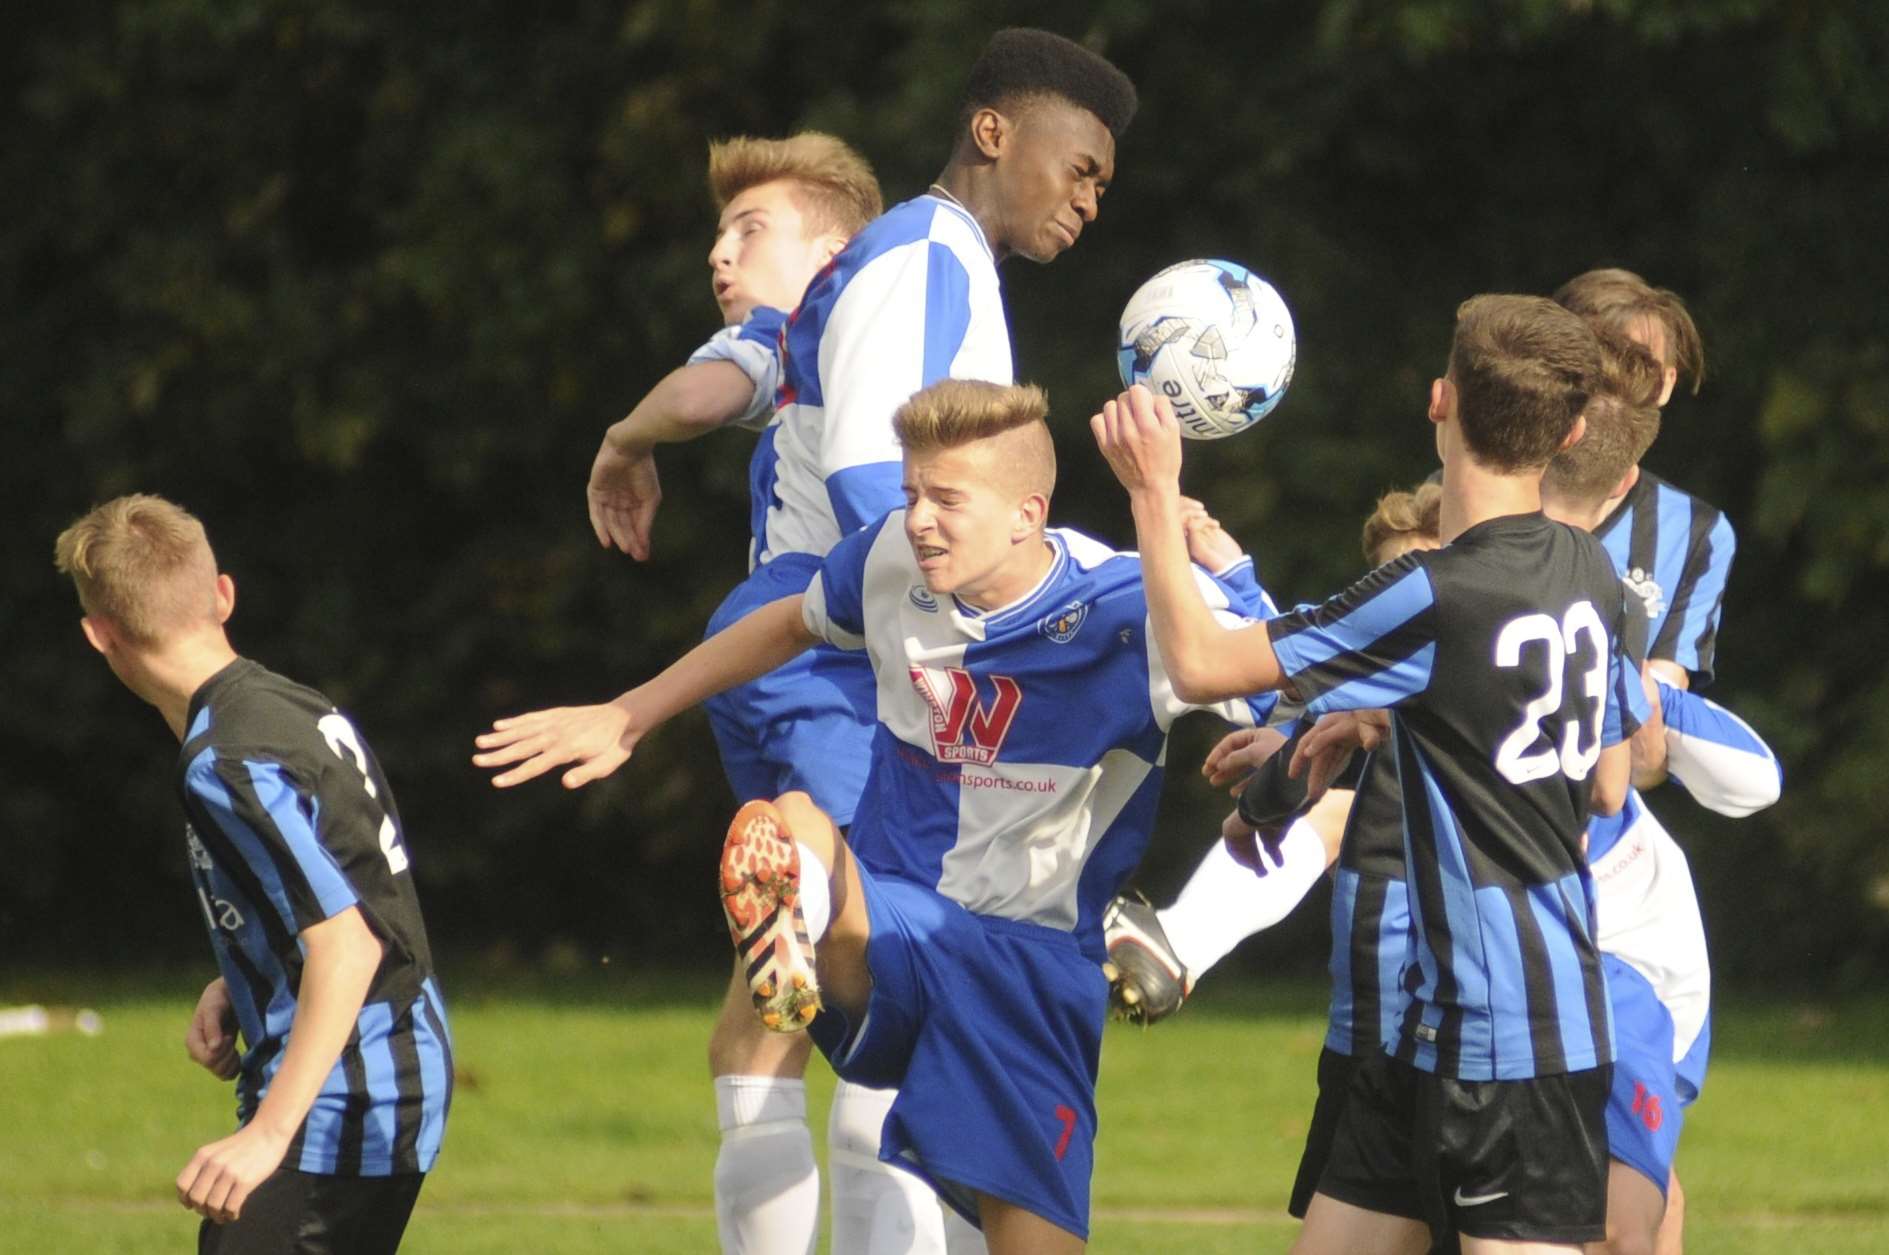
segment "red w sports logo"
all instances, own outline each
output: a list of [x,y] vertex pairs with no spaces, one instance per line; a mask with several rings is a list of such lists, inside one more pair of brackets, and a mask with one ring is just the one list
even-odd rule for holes
[[1021,703],[1021,688],[1014,679],[1004,676],[987,677],[994,691],[988,706],[980,696],[976,679],[964,669],[954,667],[941,670],[915,666],[909,669],[914,687],[926,701],[931,713],[930,727],[935,756],[940,762],[988,765],[995,762]]

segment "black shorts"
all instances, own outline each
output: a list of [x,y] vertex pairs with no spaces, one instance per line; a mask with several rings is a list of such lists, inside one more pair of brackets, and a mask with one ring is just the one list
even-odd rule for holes
[[1359,1059],[1333,1050],[1327,1046],[1322,1048],[1317,1065],[1318,1094],[1300,1163],[1288,1204],[1288,1213],[1295,1218],[1303,1219],[1329,1158],[1333,1139]]
[[1424,1072],[1381,1054],[1358,1063],[1317,1191],[1358,1207],[1427,1222],[1435,1234],[1454,1232],[1485,1238],[1572,1244],[1604,1240],[1609,1155],[1604,1115],[1612,1067],[1513,1081],[1461,1081]]
[[198,1255],[392,1255],[397,1250],[425,1176],[418,1173],[379,1177],[331,1176],[281,1168],[250,1193],[237,1220],[223,1225],[204,1220],[199,1229]]

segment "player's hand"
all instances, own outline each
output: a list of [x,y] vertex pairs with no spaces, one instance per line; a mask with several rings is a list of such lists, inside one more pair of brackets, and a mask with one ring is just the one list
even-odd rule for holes
[[1098,445],[1118,480],[1132,493],[1145,489],[1177,488],[1181,463],[1180,429],[1169,402],[1137,384],[1104,405],[1101,412],[1091,417],[1091,428]]
[[238,1218],[248,1195],[280,1166],[291,1136],[277,1134],[252,1121],[234,1134],[201,1147],[175,1180],[179,1204],[216,1223],[227,1223]]
[[615,702],[600,705],[550,709],[494,720],[493,730],[474,739],[483,752],[473,755],[473,763],[482,768],[512,767],[493,778],[494,786],[504,788],[528,781],[567,763],[577,764],[560,778],[564,787],[573,789],[609,775],[628,760],[643,732],[626,707]]
[[226,982],[220,977],[206,985],[192,1015],[185,1037],[186,1050],[190,1058],[224,1081],[234,1078],[240,1068],[236,1046],[236,1018]]
[[1210,750],[1200,770],[1212,787],[1227,787],[1230,793],[1236,796],[1243,790],[1250,774],[1282,747],[1286,739],[1280,732],[1270,727],[1237,728],[1225,736]]
[[1288,768],[1288,775],[1295,779],[1303,776],[1307,779],[1308,799],[1315,800],[1322,796],[1331,782],[1342,771],[1355,749],[1373,750],[1381,744],[1389,729],[1389,712],[1379,710],[1334,713],[1324,716],[1301,739]]
[[1198,500],[1183,496],[1181,500],[1183,529],[1186,537],[1190,559],[1210,572],[1218,573],[1232,566],[1245,556],[1243,549]]
[[642,562],[650,557],[650,538],[653,521],[662,495],[653,453],[625,454],[606,437],[595,457],[587,489],[589,519],[601,546],[614,547]]

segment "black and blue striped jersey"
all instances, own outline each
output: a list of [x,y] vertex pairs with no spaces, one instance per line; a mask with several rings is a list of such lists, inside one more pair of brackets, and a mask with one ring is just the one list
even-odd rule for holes
[[1395,1052],[1420,1068],[1466,1080],[1519,1079],[1598,1066],[1612,1060],[1612,1030],[1595,937],[1592,885],[1581,849],[1594,767],[1604,746],[1624,739],[1646,708],[1637,673],[1619,655],[1624,590],[1607,555],[1593,537],[1534,513],[1484,520],[1440,550],[1413,552],[1381,567],[1331,601],[1268,621],[1268,630],[1291,690],[1313,716],[1348,709],[1391,708],[1390,742],[1402,791],[1405,878],[1410,895],[1412,965]]
[[1730,523],[1718,509],[1644,470],[1619,506],[1595,530],[1631,592],[1625,644],[1630,656],[1674,661],[1692,673],[1694,685],[1704,685],[1712,676],[1721,605],[1735,550],[1735,537]]
[[452,1091],[452,1054],[449,1030],[409,866],[409,855],[392,793],[377,761],[348,720],[322,695],[240,658],[208,680],[191,700],[176,778],[186,815],[191,870],[221,973],[227,982],[244,1043],[237,1086],[239,1124],[250,1120],[281,1063],[296,1007],[304,961],[297,939],[303,930],[356,906],[385,950],[353,1032],[285,1156],[284,1166],[319,1174],[373,1176],[427,1171],[439,1151]]
[[1409,945],[1409,915],[1405,868],[1402,802],[1394,754],[1375,751],[1365,759],[1334,869],[1329,970],[1332,984],[1326,1044],[1333,1052],[1363,1058],[1394,1042],[1404,998],[1402,982]]

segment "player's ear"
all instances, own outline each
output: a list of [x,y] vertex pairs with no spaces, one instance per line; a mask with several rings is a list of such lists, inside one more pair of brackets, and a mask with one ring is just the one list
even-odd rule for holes
[[112,638],[109,622],[87,614],[80,619],[81,630],[90,645],[101,654],[109,654]]
[[996,161],[1013,136],[1014,126],[1010,119],[993,108],[985,107],[974,112],[969,125],[969,139],[979,154],[987,160]]
[[1675,388],[1678,373],[1676,365],[1669,364],[1664,367],[1662,388],[1657,403],[1657,407],[1663,409],[1670,399]]
[[815,243],[816,251],[822,267],[844,249],[849,240],[845,235],[835,232],[829,232],[817,239]]
[[1608,501],[1617,500],[1624,497],[1636,484],[1640,474],[1639,466],[1635,465],[1628,468],[1618,484],[1608,497]]
[[1042,492],[1031,492],[1020,501],[1017,508],[1017,524],[1014,539],[1021,541],[1043,530],[1047,519],[1048,499]]
[[1557,452],[1564,451],[1579,443],[1585,434],[1586,427],[1585,414],[1577,415],[1577,416],[1567,435],[1558,447]]
[[1440,377],[1433,380],[1430,391],[1427,413],[1428,420],[1435,424],[1441,424],[1448,419],[1454,400],[1454,385],[1445,377]]
[[217,621],[219,625],[226,623],[232,615],[235,603],[235,587],[233,579],[227,574],[219,573],[216,583],[216,609]]

